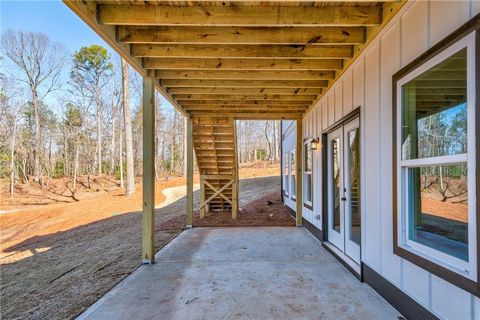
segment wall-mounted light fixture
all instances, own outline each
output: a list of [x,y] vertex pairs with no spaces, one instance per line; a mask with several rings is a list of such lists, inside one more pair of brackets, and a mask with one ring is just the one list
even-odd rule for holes
[[321,145],[320,144],[320,140],[317,136],[317,138],[312,139],[310,143],[311,143],[310,149],[313,151],[320,150]]

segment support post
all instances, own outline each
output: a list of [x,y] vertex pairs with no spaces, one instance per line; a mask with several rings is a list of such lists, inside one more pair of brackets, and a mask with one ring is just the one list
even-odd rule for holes
[[200,182],[200,217],[202,220],[205,216],[206,207],[205,202],[205,178],[202,176],[201,175]]
[[296,164],[296,191],[296,225],[301,228],[302,224],[302,219],[303,197],[303,193],[302,188],[303,184],[302,179],[303,178],[302,173],[302,169],[303,161],[302,157],[303,143],[303,136],[302,119],[301,117],[296,120]]
[[154,210],[155,202],[155,168],[155,144],[155,106],[154,83],[152,78],[143,77],[143,82],[143,213],[142,236],[142,256],[144,264],[150,264],[154,263],[155,255],[155,214]]
[[186,169],[187,187],[186,193],[187,197],[186,206],[186,227],[191,228],[193,224],[193,130],[192,119],[187,117],[186,122],[186,136],[185,140],[186,144]]
[[235,177],[235,180],[233,184],[232,185],[232,219],[237,219],[238,211],[238,203],[237,184],[237,177]]

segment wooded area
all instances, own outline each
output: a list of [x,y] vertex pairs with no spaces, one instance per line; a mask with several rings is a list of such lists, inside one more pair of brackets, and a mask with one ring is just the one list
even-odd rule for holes
[[[142,121],[141,94],[142,78],[119,57],[100,45],[85,46],[70,54],[62,44],[53,41],[44,33],[7,30],[2,35],[1,49],[2,55],[2,67],[0,74],[0,179],[9,183],[9,193],[14,194],[16,184],[39,183],[42,187],[47,186],[52,178],[72,177],[66,185],[74,198],[78,176],[87,176],[87,188],[92,176],[111,175],[116,177],[120,187],[126,188],[127,196],[134,192],[134,177],[142,173]],[[184,171],[184,117],[157,93],[156,98],[156,149],[155,175],[158,180],[163,176],[181,176]],[[257,160],[279,160],[279,121],[237,121],[239,162],[244,163]]]

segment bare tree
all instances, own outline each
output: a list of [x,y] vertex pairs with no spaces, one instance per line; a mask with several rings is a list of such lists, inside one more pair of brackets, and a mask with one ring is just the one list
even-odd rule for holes
[[[41,132],[40,113],[39,111],[40,103],[51,91],[55,90],[62,68],[65,62],[65,56],[63,48],[59,45],[52,42],[46,34],[35,32],[28,32],[8,30],[1,35],[2,50],[7,57],[18,67],[19,74],[13,73],[12,75],[19,80],[27,84],[31,93],[31,97],[34,109],[35,127],[35,138],[33,151],[34,163],[34,181],[40,182],[41,171],[40,162]],[[44,87],[43,94],[40,93],[41,87]]]
[[127,168],[126,173],[126,196],[132,195],[135,191],[135,185],[134,164],[133,153],[132,130],[131,116],[130,105],[129,82],[129,76],[128,65],[124,59],[121,60],[122,68],[122,99],[124,119],[125,137],[126,164]]

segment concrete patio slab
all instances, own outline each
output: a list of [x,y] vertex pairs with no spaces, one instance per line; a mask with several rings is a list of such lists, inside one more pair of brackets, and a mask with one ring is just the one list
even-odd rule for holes
[[157,264],[142,266],[81,315],[78,319],[382,319],[398,319],[400,314],[367,285],[360,282],[321,246],[320,242],[303,228],[289,227],[271,227],[267,228],[196,228],[185,231],[159,252],[156,257]]

